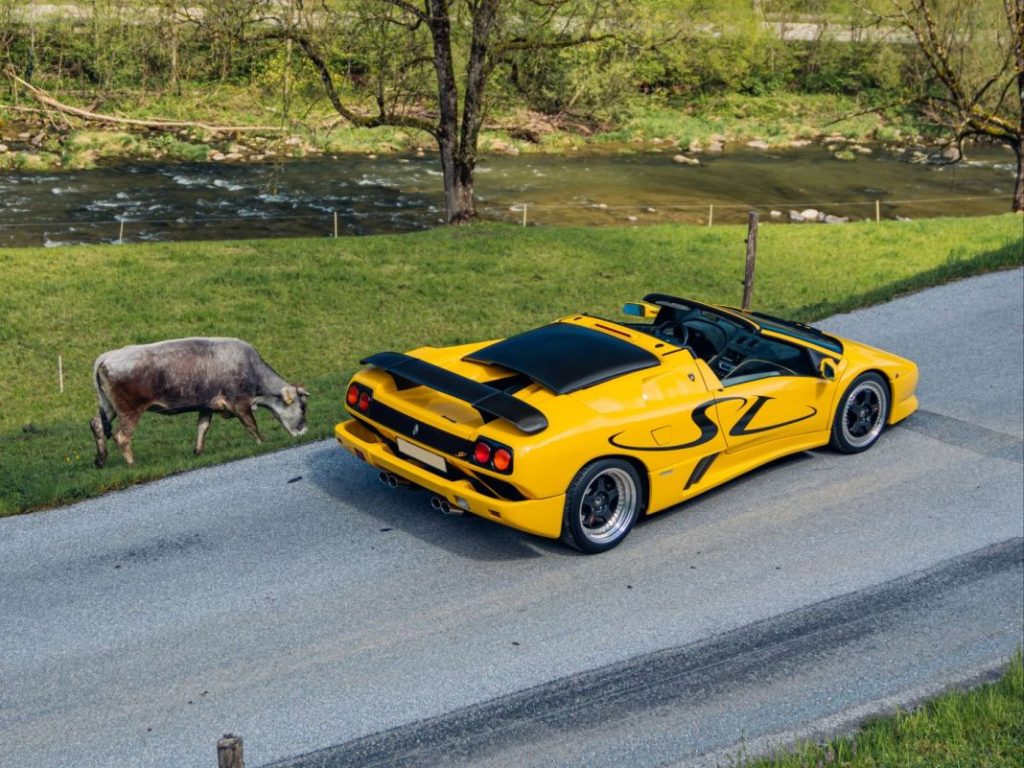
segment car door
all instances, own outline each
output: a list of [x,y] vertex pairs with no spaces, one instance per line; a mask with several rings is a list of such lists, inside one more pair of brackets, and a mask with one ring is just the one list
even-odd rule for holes
[[836,384],[819,376],[813,356],[806,348],[776,338],[761,337],[754,352],[725,377],[720,380],[721,386],[716,395],[718,416],[729,452],[733,453],[778,441],[799,442],[827,432]]

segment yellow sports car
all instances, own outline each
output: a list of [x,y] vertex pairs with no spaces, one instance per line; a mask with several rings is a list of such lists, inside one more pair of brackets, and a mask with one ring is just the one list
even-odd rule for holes
[[623,308],[631,322],[615,322],[581,313],[506,339],[445,348],[422,347],[408,353],[382,352],[368,357],[346,390],[346,409],[352,418],[335,426],[339,444],[380,471],[380,478],[391,485],[414,484],[433,492],[432,507],[451,513],[468,512],[532,534],[558,539],[590,554],[608,550],[621,542],[641,515],[662,511],[783,455],[828,445],[845,454],[867,450],[887,425],[900,421],[916,410],[917,367],[912,361],[796,323],[761,314],[654,293]]

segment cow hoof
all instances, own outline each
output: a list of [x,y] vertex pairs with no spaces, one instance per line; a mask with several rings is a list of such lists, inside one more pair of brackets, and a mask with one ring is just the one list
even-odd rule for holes
[[96,456],[94,460],[94,464],[97,469],[102,469],[105,465],[105,458],[98,456]]

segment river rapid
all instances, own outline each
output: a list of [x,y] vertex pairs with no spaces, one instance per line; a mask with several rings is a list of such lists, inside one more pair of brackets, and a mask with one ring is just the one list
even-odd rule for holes
[[[922,154],[869,146],[853,160],[839,160],[822,145],[773,151],[726,147],[725,152],[688,157],[686,161],[668,151],[590,152],[568,155],[486,156],[478,163],[476,188],[479,212],[484,219],[549,226],[627,226],[670,222],[725,223],[745,221],[749,208],[758,210],[763,220],[789,221],[811,208],[830,220],[875,218],[876,210],[882,218],[978,215],[1008,211],[1015,177],[1013,153],[1000,147],[976,147],[965,161],[951,166],[925,162]],[[0,175],[0,246],[17,246],[270,237],[357,235],[414,231],[442,224],[443,202],[440,168],[436,156],[392,155],[373,156],[352,155],[260,164],[135,162],[82,171],[10,172]]]

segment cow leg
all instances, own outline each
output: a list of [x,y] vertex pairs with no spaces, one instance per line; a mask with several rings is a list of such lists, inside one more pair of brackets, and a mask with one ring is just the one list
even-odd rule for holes
[[101,416],[96,416],[89,423],[95,438],[97,451],[94,463],[97,468],[104,467],[107,457],[107,446],[106,444],[107,436],[104,431],[103,422]]
[[240,407],[235,410],[235,413],[246,429],[254,438],[258,444],[264,441],[258,431],[258,426],[251,407]]
[[113,438],[124,457],[127,465],[134,466],[134,460],[131,442],[133,433],[138,421],[142,413],[133,413],[131,414],[118,414],[119,428],[113,433]]
[[200,455],[203,453],[205,436],[211,425],[212,421],[212,411],[199,412],[197,437],[195,449],[195,455]]
[[97,453],[94,461],[96,468],[102,468],[105,464],[108,455],[106,442],[112,435],[111,423],[118,413],[101,387],[98,391],[99,408],[98,415],[89,422],[96,441]]

